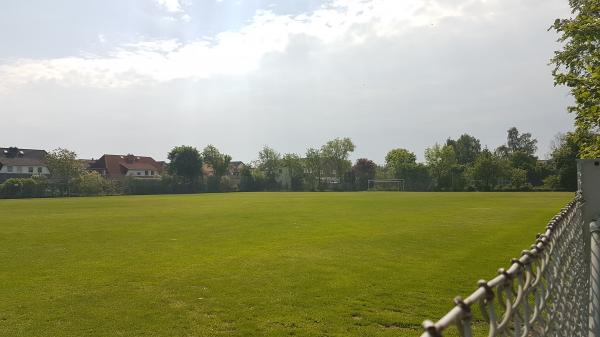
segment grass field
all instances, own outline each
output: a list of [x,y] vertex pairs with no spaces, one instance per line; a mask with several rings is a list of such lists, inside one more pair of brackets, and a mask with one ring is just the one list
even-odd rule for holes
[[0,336],[287,336],[419,336],[422,319],[439,317],[451,307],[453,296],[470,294],[479,278],[492,278],[496,270],[529,245],[548,220],[573,196],[568,193],[254,193],[21,200],[0,200]]

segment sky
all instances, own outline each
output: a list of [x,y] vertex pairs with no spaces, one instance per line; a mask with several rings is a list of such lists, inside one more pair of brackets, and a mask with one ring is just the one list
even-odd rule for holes
[[350,137],[357,146],[352,158],[368,158],[382,164],[386,153],[393,148],[405,148],[415,152],[421,162],[425,148],[468,132],[492,150],[506,141],[506,130],[513,126],[538,138],[540,157],[546,157],[555,134],[572,130],[573,118],[565,109],[572,101],[565,88],[554,87],[549,60],[559,47],[556,33],[547,29],[556,18],[570,16],[567,0],[324,0],[320,1],[242,0],[5,0],[0,7],[0,146],[47,149],[69,148],[83,158],[97,158],[106,153],[147,155],[162,161],[173,146],[191,145],[201,149],[211,143],[238,161],[256,160],[258,151],[266,144],[282,153],[304,153],[308,147],[318,147],[335,137]]

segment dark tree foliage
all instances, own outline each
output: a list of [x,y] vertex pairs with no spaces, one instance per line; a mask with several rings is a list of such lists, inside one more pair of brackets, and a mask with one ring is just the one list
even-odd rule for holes
[[576,161],[580,150],[577,140],[577,136],[573,133],[569,133],[559,138],[559,142],[553,150],[551,154],[551,162],[556,173],[558,186],[555,188],[571,191],[575,191],[577,188],[577,165]]
[[451,139],[449,138],[446,143],[454,148],[457,163],[460,165],[468,165],[474,162],[481,151],[481,147],[480,140],[474,137],[467,134],[463,134],[456,140]]
[[474,183],[478,190],[487,191],[492,191],[498,184],[503,172],[502,164],[499,158],[485,148],[478,157],[473,165],[472,174]]
[[174,148],[169,152],[168,157],[170,161],[169,168],[170,173],[185,179],[190,191],[194,190],[199,179],[202,173],[202,158],[199,152],[196,148],[189,146],[179,146]]
[[361,158],[356,161],[352,168],[352,172],[355,179],[355,185],[357,190],[367,190],[368,186],[368,179],[374,179],[377,167],[377,165],[371,160],[365,158]]
[[534,156],[537,149],[537,140],[532,138],[532,135],[529,133],[520,133],[516,127],[511,127],[507,132],[507,141],[506,145],[503,145],[498,148],[497,151],[500,155],[506,158],[510,157],[512,154],[519,153],[529,156]]
[[416,162],[416,155],[408,150],[400,148],[389,151],[385,158],[386,162],[386,170],[396,179],[405,179],[405,189],[411,191],[423,191],[431,189],[431,177],[427,166]]

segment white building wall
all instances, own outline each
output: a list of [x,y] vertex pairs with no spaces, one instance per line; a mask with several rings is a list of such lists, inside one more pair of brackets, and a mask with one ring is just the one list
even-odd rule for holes
[[[33,167],[33,175],[38,175],[40,174],[47,175],[50,173],[47,167],[43,166],[26,166],[18,165],[19,166],[11,165],[5,165],[0,168],[0,173],[7,174],[31,174],[28,168]],[[9,167],[12,167],[12,172],[9,171]],[[41,173],[37,171],[40,167],[41,169]]]
[[[126,176],[143,177],[159,177],[159,175],[157,171],[155,170],[128,170],[126,174]],[[147,171],[147,175],[146,173]]]

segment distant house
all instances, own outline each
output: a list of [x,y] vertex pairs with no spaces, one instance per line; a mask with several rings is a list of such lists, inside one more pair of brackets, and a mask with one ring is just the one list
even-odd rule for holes
[[207,177],[214,176],[215,172],[213,168],[210,164],[204,163],[203,162],[202,169],[202,175]]
[[11,147],[7,148],[0,148],[0,183],[10,178],[25,178],[35,176],[40,176],[49,175],[49,171],[45,161],[47,152],[43,150],[27,149],[20,149],[16,147]]
[[164,169],[163,165],[150,157],[136,156],[132,154],[124,155],[110,155],[106,154],[90,164],[87,169],[98,172],[103,176],[109,179],[117,179],[126,177],[130,177],[148,179],[156,179],[160,177]]
[[239,177],[242,169],[243,169],[245,165],[243,162],[239,161],[232,161],[229,163],[227,175],[231,177]]
[[[231,161],[228,166],[227,171],[224,175],[230,177],[236,178],[234,177],[239,177],[241,171],[244,166],[244,163],[240,161]],[[202,172],[203,176],[209,177],[215,175],[215,171],[214,169],[210,164],[204,163],[202,167]]]
[[239,161],[231,161],[229,164],[228,169],[226,175],[229,179],[231,185],[238,189],[239,189],[240,184],[241,180],[241,172],[245,165],[243,162]]

